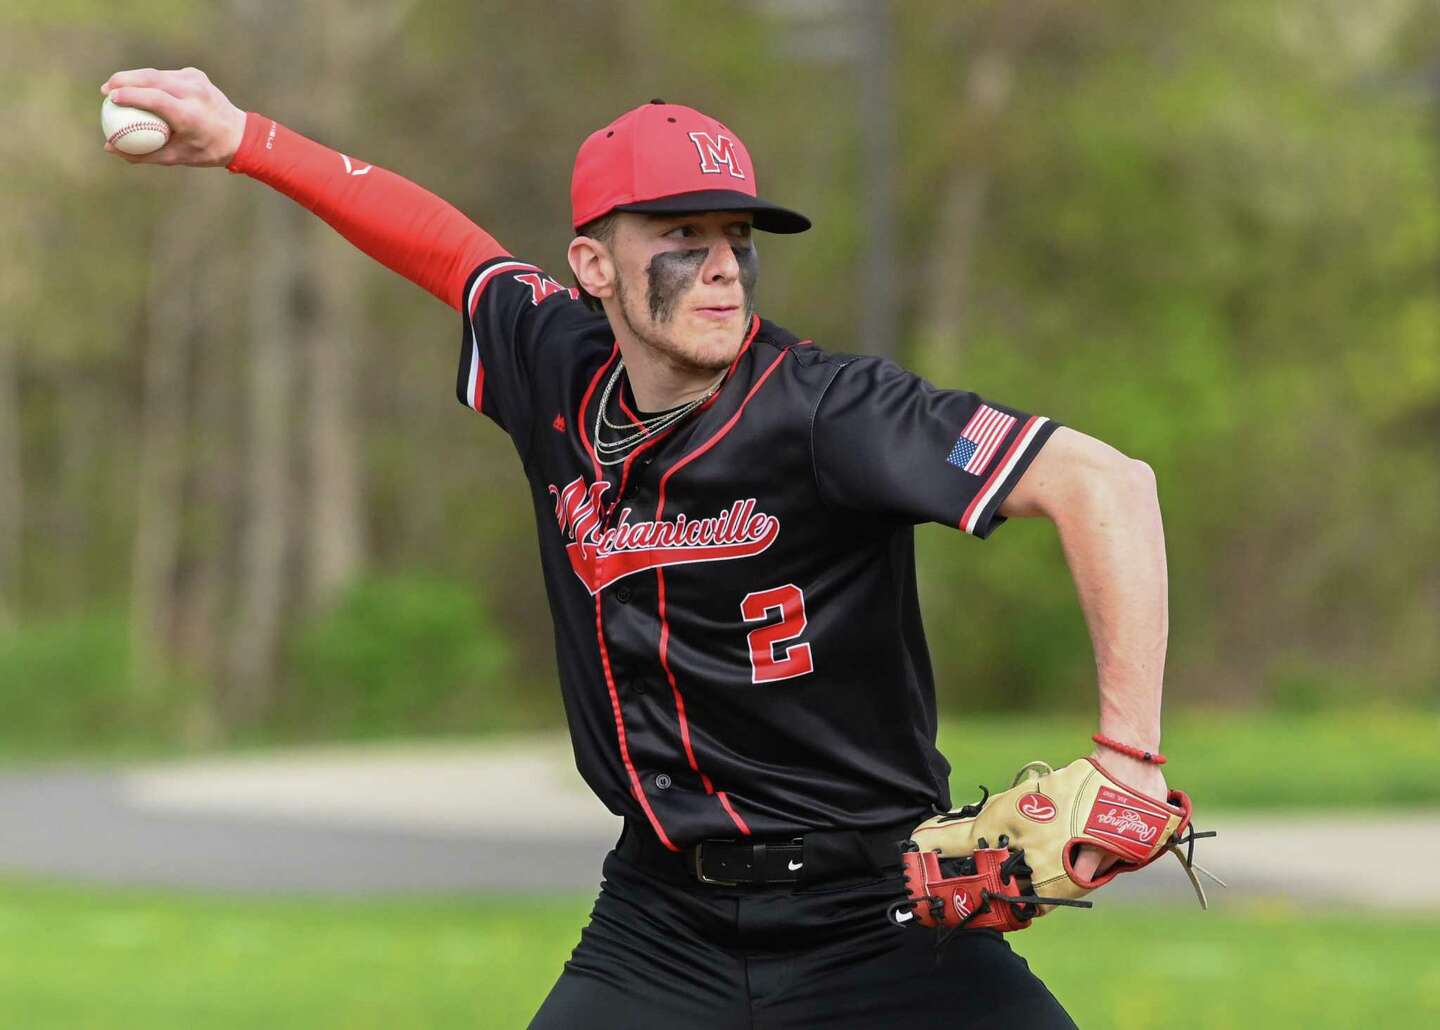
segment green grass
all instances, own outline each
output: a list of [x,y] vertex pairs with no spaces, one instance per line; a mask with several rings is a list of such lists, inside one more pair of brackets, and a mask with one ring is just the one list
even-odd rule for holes
[[[1168,783],[1191,794],[1199,813],[1214,809],[1358,807],[1440,805],[1440,712],[1378,708],[1370,711],[1335,710],[1304,714],[1263,712],[1179,713],[1166,718],[1162,748],[1171,762],[1165,768]],[[939,744],[953,765],[952,786],[957,804],[977,796],[976,784],[1004,790],[1020,765],[1036,757],[1058,766],[1090,751],[1093,720],[988,716],[965,723],[943,725]]]
[[1261,1027],[1351,1028],[1435,1026],[1440,1019],[1440,916],[1379,918],[1373,913],[1320,911],[1314,907],[1269,904],[1218,911],[1114,907],[1083,913],[1056,913],[1009,939],[1082,1026],[1123,1030],[1193,1027],[1220,1030]]
[[[0,885],[0,1023],[29,1030],[192,1027],[336,1030],[523,1026],[555,978],[588,913],[590,900],[444,899],[415,902],[230,900],[149,892],[77,889],[13,882]],[[1084,1027],[1163,1028],[1422,1026],[1440,1021],[1440,918],[1388,918],[1282,907],[1241,907],[1215,912],[1111,906],[1088,913],[1057,913],[1009,939]]]
[[0,887],[0,1025],[36,1029],[176,1028],[298,1030],[524,1026],[567,957],[589,908],[586,900],[536,902],[448,900],[403,903],[248,900],[11,884]]

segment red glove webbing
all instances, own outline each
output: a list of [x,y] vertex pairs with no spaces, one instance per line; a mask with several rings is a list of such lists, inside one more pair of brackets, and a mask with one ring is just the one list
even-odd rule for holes
[[253,112],[248,114],[242,143],[227,169],[258,179],[312,211],[367,255],[421,286],[457,310],[461,307],[464,280],[480,262],[507,255],[501,244],[448,203],[401,176],[334,151],[287,128],[273,120]]

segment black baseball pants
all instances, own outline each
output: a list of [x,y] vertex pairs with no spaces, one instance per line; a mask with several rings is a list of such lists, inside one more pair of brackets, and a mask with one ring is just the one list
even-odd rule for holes
[[821,886],[713,887],[686,878],[675,857],[629,828],[604,862],[602,889],[577,947],[530,1026],[534,1030],[783,1030],[888,1028],[961,1030],[965,1028],[1076,1028],[1074,1023],[1040,980],[995,930],[959,931],[938,949],[935,931],[889,924],[885,908],[904,893],[898,864],[881,876],[853,877]]

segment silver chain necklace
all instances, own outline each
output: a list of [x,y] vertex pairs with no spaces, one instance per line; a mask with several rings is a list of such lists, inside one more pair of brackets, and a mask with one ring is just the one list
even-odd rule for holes
[[672,417],[676,409],[668,410],[648,417],[642,418],[637,415],[630,421],[617,423],[609,419],[606,410],[602,408],[601,413],[602,422],[606,428],[621,431],[630,430],[636,426],[647,427],[661,423]]
[[639,429],[630,435],[607,441],[601,439],[602,426],[614,430],[629,430],[631,425],[613,423],[606,414],[611,395],[624,371],[623,358],[618,360],[601,396],[594,425],[594,443],[597,463],[606,466],[621,464],[636,449],[652,438],[680,421],[712,397],[724,381],[724,376],[702,395],[683,405],[668,412],[638,420]]

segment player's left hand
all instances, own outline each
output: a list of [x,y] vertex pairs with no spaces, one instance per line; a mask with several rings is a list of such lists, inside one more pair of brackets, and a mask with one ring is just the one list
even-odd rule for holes
[[[1156,799],[1165,799],[1169,791],[1161,767],[1117,752],[1097,748],[1090,757],[1100,763],[1115,779],[1137,791]],[[1090,845],[1082,845],[1074,864],[1077,873],[1088,880],[1107,871],[1118,862],[1116,856]]]

